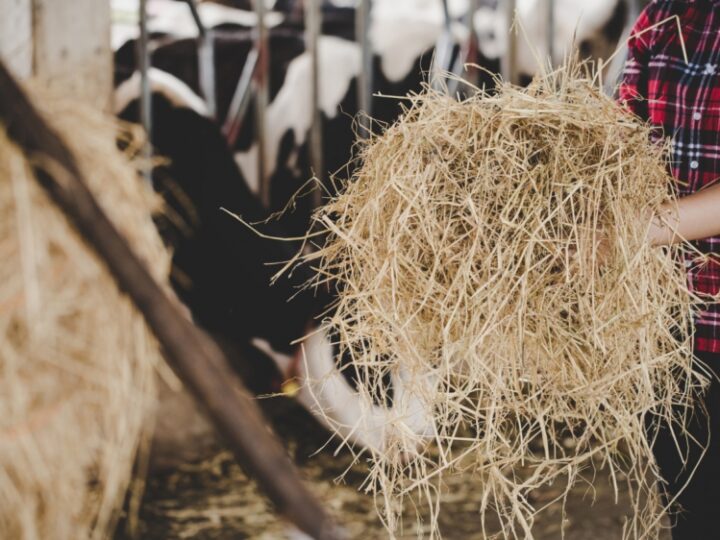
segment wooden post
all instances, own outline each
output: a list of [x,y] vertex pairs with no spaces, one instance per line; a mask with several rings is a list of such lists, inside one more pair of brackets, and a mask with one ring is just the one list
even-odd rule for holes
[[0,0],[0,56],[6,63],[15,76],[21,78],[26,78],[32,75],[33,57],[32,1],[33,0]]
[[113,80],[112,64],[113,58],[110,40],[110,5],[109,1],[89,0],[60,1],[56,0],[0,0],[0,56],[11,68],[14,74],[21,78],[35,77],[51,89],[70,95],[104,109],[110,108]]
[[109,108],[113,85],[112,61],[113,57],[110,40],[110,3],[106,1],[88,0],[75,0],[71,2],[52,0],[32,0],[33,7],[34,75],[47,84],[49,88],[65,92],[104,109]]

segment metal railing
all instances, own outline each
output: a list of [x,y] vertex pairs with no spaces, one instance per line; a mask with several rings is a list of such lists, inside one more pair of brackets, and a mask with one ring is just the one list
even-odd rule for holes
[[198,67],[199,85],[202,94],[205,99],[210,116],[215,117],[217,109],[216,100],[216,82],[214,58],[214,36],[212,30],[205,27],[201,19],[199,11],[195,0],[182,0],[187,4],[198,30]]
[[547,43],[547,56],[550,67],[553,65],[555,57],[555,0],[546,0],[547,14],[547,33],[546,37]]
[[606,94],[613,95],[621,78],[627,56],[627,42],[635,22],[638,18],[642,10],[643,4],[640,0],[629,0],[628,19],[627,23],[621,35],[618,47],[621,49],[610,62],[607,68],[607,75],[604,80],[604,90]]
[[501,73],[503,80],[516,84],[519,82],[517,66],[517,34],[513,29],[514,20],[517,4],[516,0],[505,0],[504,7],[508,24],[507,46],[504,57],[501,60]]
[[[143,149],[143,157],[147,160],[148,164],[145,174],[147,181],[152,183],[152,174],[150,169],[149,162],[152,157],[152,93],[150,75],[151,61],[150,40],[148,24],[147,0],[139,0],[139,37],[136,50],[138,70],[140,74],[140,122],[146,134],[146,139]],[[212,32],[207,30],[202,23],[195,0],[183,0],[188,6],[198,29],[199,85],[204,96],[211,116],[215,116],[216,102],[214,59],[214,50]]]
[[251,99],[252,93],[253,79],[258,63],[259,54],[257,48],[252,48],[248,54],[235,90],[233,94],[224,124],[222,129],[230,148],[234,147],[236,142]]
[[[309,104],[312,116],[308,142],[309,154],[312,172],[321,184],[324,185],[325,177],[324,168],[322,114],[320,102],[320,80],[321,74],[320,63],[319,39],[322,32],[322,9],[321,0],[304,0],[305,48],[310,57],[311,65],[310,83],[311,87],[311,99]],[[313,193],[313,202],[316,208],[322,204],[322,190],[318,186]]]
[[266,12],[264,0],[254,0],[254,7],[256,15],[255,42],[255,48],[257,55],[256,65],[253,78],[255,94],[255,118],[257,149],[258,173],[260,199],[265,208],[269,207],[271,198],[270,185],[270,179],[268,173],[267,150],[267,111],[269,103],[269,65],[270,60],[269,37],[265,16]]
[[[261,0],[255,0],[256,25],[254,29],[254,47],[248,55],[223,123],[223,131],[231,148],[235,144],[253,96],[255,97],[255,118],[260,200],[267,206],[270,202],[270,186],[267,145],[267,111],[269,104],[269,69],[270,55],[265,3]],[[314,174],[322,181],[325,175],[324,164],[320,81],[321,77],[319,42],[322,31],[322,0],[303,0],[306,49],[311,58],[311,99],[312,121],[308,141],[310,161]],[[465,70],[466,63],[474,59],[477,46],[474,18],[480,4],[479,0],[470,0],[468,10],[463,19],[468,31],[469,40],[456,54],[451,15],[447,0],[441,0],[444,20],[442,34],[437,42],[430,79],[437,86],[444,72],[454,73],[456,77],[447,82],[447,89],[454,95],[459,78],[465,78],[472,83],[474,74]],[[372,0],[358,0],[355,21],[355,33],[361,55],[361,68],[357,78],[358,124],[360,137],[368,136],[371,131],[373,80],[373,49],[370,40],[370,32]],[[199,86],[212,116],[217,113],[214,61],[214,32],[204,27],[195,0],[183,0],[188,6],[198,29]],[[147,0],[140,0],[140,39],[138,43],[138,64],[141,75],[141,120],[151,143],[152,135],[151,94],[149,77],[150,57],[146,7]],[[504,79],[513,83],[519,83],[517,63],[518,33],[509,29],[507,50],[501,60],[501,74]],[[555,26],[555,0],[547,0],[547,50],[550,66],[555,58],[554,42]],[[502,0],[497,8],[504,10],[510,27],[512,27],[518,0]],[[150,143],[145,151],[150,156]]]
[[373,68],[373,51],[369,36],[372,4],[372,0],[359,0],[355,17],[355,38],[360,47],[361,63],[361,68],[357,78],[358,124],[358,133],[361,138],[366,138],[370,136],[372,128],[372,120]]
[[140,122],[144,129],[146,136],[142,151],[143,157],[146,161],[145,166],[144,175],[148,183],[152,184],[152,171],[150,165],[150,160],[152,156],[152,102],[150,76],[149,71],[151,63],[149,45],[149,33],[147,21],[147,0],[140,0],[139,5],[139,37],[136,48],[137,63],[140,74]]
[[432,87],[437,90],[443,90],[446,84],[445,75],[452,70],[453,66],[451,64],[455,46],[455,41],[452,29],[452,19],[449,11],[448,0],[441,0],[443,19],[443,29],[436,43],[430,73],[430,82]]

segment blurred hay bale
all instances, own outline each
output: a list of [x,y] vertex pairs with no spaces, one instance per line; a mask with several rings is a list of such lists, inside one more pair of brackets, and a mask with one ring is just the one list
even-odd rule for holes
[[[480,94],[461,102],[431,91],[410,98],[402,119],[363,147],[360,169],[335,198],[315,215],[316,226],[328,236],[318,252],[308,257],[320,266],[315,286],[328,281],[338,289],[337,307],[326,322],[359,373],[360,396],[369,412],[384,393],[383,376],[401,369],[411,374],[408,392],[393,399],[384,451],[374,453],[367,485],[381,504],[389,530],[399,530],[401,499],[412,494],[431,509],[430,537],[437,532],[438,499],[447,474],[475,474],[485,480],[477,525],[484,530],[488,513],[499,514],[505,538],[530,538],[537,509],[531,502],[531,491],[557,480],[562,500],[584,472],[599,464],[609,468],[613,482],[627,481],[633,497],[634,517],[625,528],[626,537],[655,536],[662,511],[656,496],[657,471],[643,427],[646,420],[684,416],[689,411],[692,394],[704,379],[692,371],[692,339],[688,333],[693,305],[679,256],[683,248],[651,249],[644,240],[646,229],[641,213],[673,201],[673,181],[667,174],[664,149],[649,143],[650,128],[625,112],[580,68],[569,67],[537,79],[526,90],[505,85],[494,95]],[[424,434],[412,431],[403,422],[417,413],[409,409],[410,394],[418,395],[434,420]]]
[[[155,394],[154,371],[160,359],[157,346],[139,314],[119,291],[106,269],[87,248],[37,184],[23,152],[8,140],[5,130],[0,126],[0,251],[3,263],[0,267],[0,537],[10,539],[78,539],[107,537],[115,524],[131,479],[133,464],[147,425]],[[43,109],[46,116],[69,144],[102,207],[148,265],[155,278],[166,283],[170,260],[150,217],[159,204],[153,193],[138,180],[137,171],[116,147],[117,124],[81,106],[43,100]]]

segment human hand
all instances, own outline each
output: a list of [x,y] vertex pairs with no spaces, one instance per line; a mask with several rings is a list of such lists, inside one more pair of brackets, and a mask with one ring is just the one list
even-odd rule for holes
[[594,269],[603,267],[609,259],[612,252],[612,243],[609,234],[601,229],[596,229],[592,234],[589,242],[584,242],[584,249],[579,249],[575,246],[569,248],[570,270],[574,273],[578,273],[584,268],[590,268]]

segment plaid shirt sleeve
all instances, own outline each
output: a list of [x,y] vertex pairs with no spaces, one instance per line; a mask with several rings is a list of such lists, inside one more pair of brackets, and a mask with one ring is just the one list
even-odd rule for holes
[[[657,128],[652,135],[654,140],[670,138],[672,155],[669,166],[681,197],[694,193],[720,180],[720,0],[653,0],[642,13],[633,29],[623,81],[619,90],[619,99],[634,113]],[[692,242],[696,252],[687,256],[688,287],[705,301],[695,316],[695,347],[698,351],[720,353],[720,266],[720,236]]]

